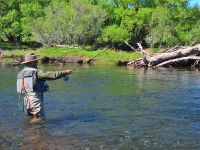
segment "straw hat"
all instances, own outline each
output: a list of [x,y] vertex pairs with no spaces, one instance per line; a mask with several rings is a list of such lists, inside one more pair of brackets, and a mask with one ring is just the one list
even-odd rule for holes
[[37,56],[36,58],[35,54],[31,53],[33,54],[26,54],[24,58],[24,61],[20,64],[24,64],[36,61],[38,61]]

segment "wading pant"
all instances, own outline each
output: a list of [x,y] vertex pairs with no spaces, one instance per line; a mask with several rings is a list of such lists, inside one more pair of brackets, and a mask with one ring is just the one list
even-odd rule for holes
[[24,98],[24,107],[26,111],[28,116],[33,116],[44,117],[45,114],[44,113],[43,97],[43,93],[29,92]]

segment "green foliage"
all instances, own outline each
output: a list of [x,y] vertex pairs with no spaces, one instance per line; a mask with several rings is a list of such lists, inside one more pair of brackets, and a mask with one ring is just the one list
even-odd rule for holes
[[[120,0],[121,1],[118,1],[117,5],[109,5],[107,9],[106,8],[110,20],[108,20],[108,24],[103,31],[102,37],[103,41],[107,41],[107,39],[112,42],[121,42],[119,43],[125,42],[129,42],[133,44],[135,44],[143,40],[147,33],[146,31],[148,27],[148,22],[149,22],[152,11],[152,9],[148,7],[145,7],[150,5],[150,3],[143,3],[139,1],[133,1],[135,2],[128,0],[124,1]],[[112,37],[111,33],[112,34],[114,35]],[[115,24],[113,27],[113,23]],[[112,2],[115,4],[117,3]],[[115,29],[113,29],[116,28],[116,32]],[[109,34],[109,39],[108,37]]]
[[189,39],[187,39],[191,42],[193,43],[191,44],[195,44],[200,43],[200,20],[198,20],[196,24],[197,25],[194,25],[190,33],[189,34]]
[[198,7],[191,7],[187,4],[189,0],[75,0],[0,0],[0,41],[7,41],[15,43],[28,42],[38,42],[44,45],[53,45],[57,44],[74,45],[94,45],[98,43],[114,46],[123,45],[124,42],[128,42],[135,47],[137,42],[142,42],[143,46],[160,47],[166,47],[173,46],[178,44],[183,45],[188,45],[200,42],[200,11]]
[[128,40],[129,36],[129,34],[127,30],[121,27],[119,27],[116,25],[111,25],[104,29],[102,35],[104,36],[102,36],[104,41],[107,42],[122,42],[122,43]]
[[[44,15],[44,6],[43,2],[39,0],[38,1],[34,0],[36,1],[31,1],[28,3],[24,3],[21,5],[21,9],[23,16],[21,20],[22,24],[22,40],[25,42],[34,41],[32,34],[32,30],[31,25],[32,27],[32,21],[40,17],[43,17]],[[48,4],[48,1],[45,2]]]
[[10,63],[15,62],[13,58],[3,58],[1,61],[1,62]]
[[44,17],[40,17],[33,21],[31,24],[32,29],[35,40],[42,43],[46,45],[59,44],[82,44],[94,42],[97,37],[99,36],[101,27],[105,17],[106,16],[103,10],[98,6],[89,4],[84,1],[79,0],[77,1],[71,1],[68,3],[64,1],[63,2],[59,2],[55,0],[50,3],[50,4],[44,11],[45,15]]
[[149,24],[150,27],[149,34],[147,37],[148,42],[151,43],[152,46],[156,45],[160,45],[165,44],[167,45],[172,43],[172,45],[174,41],[173,36],[174,38],[173,34],[175,30],[175,26],[173,20],[171,12],[171,10],[166,7],[162,6],[158,6],[160,7],[155,8],[155,10],[152,14]]
[[18,2],[20,1],[16,0],[17,1],[11,0],[7,0],[9,1],[0,1],[0,35],[0,39],[3,39],[11,41],[19,41],[20,35],[22,29],[21,28],[21,23],[20,21],[21,17],[20,8]]

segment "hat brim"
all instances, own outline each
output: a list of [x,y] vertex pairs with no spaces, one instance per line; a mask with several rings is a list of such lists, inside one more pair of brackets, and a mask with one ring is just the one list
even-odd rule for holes
[[38,61],[40,59],[36,59],[29,61],[24,61],[20,63],[22,64],[26,64],[32,62]]

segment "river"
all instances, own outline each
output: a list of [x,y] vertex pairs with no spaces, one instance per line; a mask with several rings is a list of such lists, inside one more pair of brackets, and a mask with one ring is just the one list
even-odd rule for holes
[[[71,75],[68,81],[61,79],[54,81],[47,81],[50,86],[50,91],[45,94],[45,107],[46,117],[45,122],[37,124],[31,124],[29,120],[24,113],[19,111],[17,102],[18,96],[16,92],[16,78],[17,72],[22,68],[0,66],[0,149],[30,149],[45,149],[96,150],[100,149],[107,150],[127,150],[132,149],[136,150],[151,149],[186,149],[200,149],[200,72],[196,71],[178,70],[172,72],[140,69],[130,70],[123,67],[89,66],[77,67],[76,71]],[[64,67],[47,65],[43,66],[38,67],[47,70],[62,70],[68,68],[72,68],[75,66],[68,66]]]

